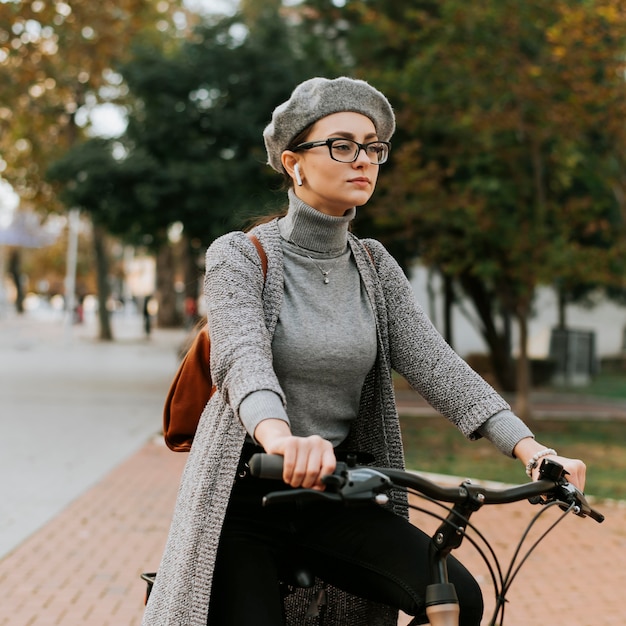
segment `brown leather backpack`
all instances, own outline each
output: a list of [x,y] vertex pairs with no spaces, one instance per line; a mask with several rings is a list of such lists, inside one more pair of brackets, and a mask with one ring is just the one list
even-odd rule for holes
[[[163,416],[163,430],[165,443],[172,450],[178,452],[189,452],[202,413],[208,401],[217,388],[213,383],[210,370],[210,341],[208,329],[205,323],[199,330],[192,343],[182,360],[171,384],[165,402]],[[248,236],[257,249],[262,265],[264,280],[267,272],[267,256],[259,240],[253,234]]]

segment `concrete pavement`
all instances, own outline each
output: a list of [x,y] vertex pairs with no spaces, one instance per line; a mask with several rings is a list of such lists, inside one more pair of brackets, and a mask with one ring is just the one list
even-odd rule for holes
[[[143,337],[140,317],[116,317],[114,326],[118,341],[108,345],[95,341],[95,326],[74,327],[70,341],[60,319],[14,318],[0,319],[0,391],[3,435],[0,439],[0,468],[2,475],[0,530],[0,583],[5,600],[0,604],[0,626],[140,626],[145,588],[138,574],[156,568],[165,540],[177,488],[186,455],[169,452],[158,437],[163,398],[177,363],[176,350],[185,333],[156,330],[149,341]],[[620,592],[626,585],[626,506],[622,503],[597,504],[607,517],[605,524],[570,517],[540,546],[513,585],[505,624],[515,626],[531,623],[570,626],[623,625],[626,619]],[[493,542],[498,554],[510,554],[535,509],[523,504],[487,508],[476,515],[476,524]],[[462,559],[483,583],[488,606],[491,592],[489,576],[469,544],[463,547]],[[414,394],[399,396],[404,410],[427,411]],[[428,528],[434,523],[417,513],[416,521]]]
[[156,331],[148,341],[144,338],[140,316],[116,316],[113,321],[117,342],[102,343],[95,340],[97,329],[92,318],[84,325],[72,326],[69,334],[61,316],[47,312],[23,317],[11,316],[0,319],[0,408],[2,431],[0,438],[0,475],[11,478],[2,482],[0,502],[0,558],[63,509],[66,505],[139,448],[159,430],[164,391],[177,365],[176,348],[184,336],[182,331]]

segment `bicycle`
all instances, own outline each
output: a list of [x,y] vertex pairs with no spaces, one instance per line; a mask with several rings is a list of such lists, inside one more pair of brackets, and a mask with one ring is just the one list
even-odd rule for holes
[[[565,470],[556,462],[546,459],[541,463],[539,481],[503,488],[491,488],[478,485],[466,480],[456,487],[444,487],[417,473],[391,469],[357,465],[354,459],[338,463],[334,473],[324,478],[325,491],[305,489],[288,489],[267,494],[264,499],[265,507],[279,502],[324,500],[349,505],[373,501],[384,506],[393,500],[392,492],[397,489],[438,504],[449,512],[445,517],[409,502],[409,507],[435,517],[442,522],[432,535],[429,552],[429,566],[432,583],[426,589],[426,613],[431,626],[458,626],[459,607],[454,585],[448,581],[447,556],[466,539],[476,548],[486,564],[492,579],[496,602],[489,626],[503,623],[506,594],[521,567],[542,540],[570,513],[583,517],[590,517],[601,524],[605,517],[590,506],[584,494],[567,480]],[[501,568],[495,553],[487,540],[470,521],[470,517],[484,505],[513,503],[525,499],[544,506],[533,517],[518,544],[506,573]],[[282,457],[274,455],[256,454],[249,460],[250,473],[258,478],[282,479]],[[556,505],[563,512],[530,547],[521,560],[516,564],[529,531],[542,514]],[[323,617],[324,600],[320,599],[317,609]],[[476,535],[478,540],[467,533],[468,526]],[[479,544],[479,540],[486,546],[489,558]],[[310,576],[305,572],[304,580],[310,580]],[[452,507],[444,506],[442,502],[450,503]]]

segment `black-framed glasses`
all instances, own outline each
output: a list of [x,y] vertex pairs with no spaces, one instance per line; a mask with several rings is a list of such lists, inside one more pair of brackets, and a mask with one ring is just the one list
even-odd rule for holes
[[294,151],[302,150],[306,150],[317,147],[324,146],[328,147],[330,156],[333,160],[344,163],[351,163],[356,161],[359,155],[361,150],[363,150],[372,164],[380,165],[386,162],[388,158],[391,144],[385,141],[374,141],[363,144],[349,139],[341,138],[330,138],[325,140],[311,141],[300,144],[295,147]]

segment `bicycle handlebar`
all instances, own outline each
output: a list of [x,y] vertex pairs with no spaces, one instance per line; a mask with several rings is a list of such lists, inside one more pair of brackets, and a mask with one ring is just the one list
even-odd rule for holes
[[[322,479],[327,490],[294,489],[266,495],[266,503],[299,499],[322,499],[340,502],[347,504],[374,500],[384,502],[384,493],[395,487],[410,488],[436,500],[456,504],[474,501],[477,508],[485,504],[503,504],[529,499],[534,503],[556,501],[573,510],[580,517],[588,516],[600,523],[606,518],[591,507],[583,493],[566,480],[563,466],[545,458],[540,468],[540,480],[505,488],[492,488],[476,485],[466,480],[457,487],[444,487],[419,474],[395,469],[352,465],[348,463],[338,462],[334,473]],[[278,455],[254,454],[249,462],[251,474],[259,478],[282,479],[283,457]]]

